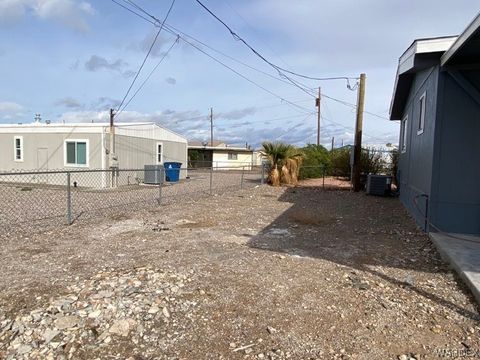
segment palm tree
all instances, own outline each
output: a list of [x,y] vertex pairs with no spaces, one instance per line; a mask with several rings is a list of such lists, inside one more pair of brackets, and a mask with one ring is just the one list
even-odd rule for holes
[[269,160],[271,166],[268,178],[268,182],[273,186],[280,186],[280,176],[279,167],[283,162],[287,155],[287,152],[289,148],[289,145],[281,142],[262,142],[263,151]]
[[[269,183],[274,186],[279,186],[282,181],[287,184],[297,184],[299,170],[303,156],[294,146],[280,142],[262,142],[263,150],[271,163],[271,167],[268,178]],[[281,175],[279,170],[279,169],[281,169]]]
[[282,167],[282,171],[283,179],[284,183],[291,185],[298,185],[298,180],[300,168],[304,158],[304,154],[300,150],[295,147],[290,145],[288,150]]

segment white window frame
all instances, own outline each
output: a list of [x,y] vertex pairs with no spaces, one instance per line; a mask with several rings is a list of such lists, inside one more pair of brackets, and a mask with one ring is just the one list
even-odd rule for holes
[[[164,147],[163,142],[156,142],[155,154],[155,158],[157,164],[163,164],[164,160]],[[158,146],[161,145],[161,149],[160,156],[161,161],[158,160],[159,157]]]
[[425,126],[426,105],[426,92],[425,92],[420,96],[419,101],[419,105],[420,105],[418,121],[417,135],[423,134]]
[[400,144],[400,149],[401,153],[406,153],[407,149],[407,142],[408,136],[407,138],[408,130],[408,116],[409,115],[405,116],[401,122]]
[[227,156],[227,159],[233,161],[238,161],[238,153],[229,152]]
[[[64,166],[67,167],[81,167],[86,168],[84,167],[89,167],[89,139],[64,139]],[[86,164],[73,164],[67,163],[67,142],[84,143],[86,144]]]
[[[14,147],[14,161],[17,162],[23,162],[24,160],[24,147],[23,136],[14,136],[13,149]],[[17,159],[17,145],[16,147],[17,140],[20,140],[20,157],[21,158]]]

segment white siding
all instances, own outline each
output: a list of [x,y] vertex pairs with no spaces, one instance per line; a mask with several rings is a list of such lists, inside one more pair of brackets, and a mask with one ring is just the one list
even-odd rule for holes
[[[253,152],[241,152],[233,150],[224,150],[220,152],[214,150],[212,159],[214,168],[228,167],[232,167],[239,168],[245,167],[245,169],[250,169],[252,164],[253,158]],[[237,160],[230,160],[228,154],[230,153],[237,154]]]

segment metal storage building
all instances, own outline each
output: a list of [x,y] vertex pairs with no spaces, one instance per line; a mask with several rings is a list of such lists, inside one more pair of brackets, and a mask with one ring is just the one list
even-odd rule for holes
[[[42,171],[59,170],[70,171],[101,169],[106,170],[114,166],[120,169],[143,169],[144,165],[153,165],[171,161],[180,162],[186,166],[187,162],[187,139],[154,123],[119,123],[114,126],[114,135],[110,137],[110,127],[108,123],[54,123],[37,122],[29,124],[0,124],[0,171],[4,172],[17,171]],[[44,177],[32,175],[31,182],[51,182]],[[99,175],[98,186],[106,186],[105,180]],[[113,140],[113,156],[109,155],[111,137]]]

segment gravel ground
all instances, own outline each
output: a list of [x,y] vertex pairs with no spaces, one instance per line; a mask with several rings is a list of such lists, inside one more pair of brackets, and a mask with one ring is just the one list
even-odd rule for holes
[[310,181],[307,186],[284,188],[259,187],[133,213],[119,214],[87,223],[80,223],[27,237],[13,236],[3,242],[0,285],[0,358],[81,359],[432,359],[450,355],[478,356],[480,350],[478,309],[471,295],[442,261],[427,236],[420,232],[396,199],[372,197],[347,191],[323,191]]
[[[14,183],[4,183],[0,185],[0,196],[2,203],[0,210],[0,229],[6,230],[0,237],[10,236],[21,228],[24,233],[32,233],[52,226],[56,226],[67,223],[67,191],[66,186],[55,185]],[[83,186],[71,187],[72,221],[89,221],[93,218],[106,214],[110,215],[127,211],[135,211],[158,205],[158,201],[160,194],[158,186],[154,185],[137,184],[125,185],[113,189],[107,188],[91,188],[91,184],[100,182],[101,172],[86,172],[84,173],[75,173],[75,180]],[[161,194],[163,204],[170,204],[174,202],[181,202],[193,198],[201,198],[210,194],[210,171],[201,169],[188,171],[189,178],[176,183],[163,183]],[[214,170],[212,180],[212,191],[217,193],[260,185],[261,179],[261,173],[256,170],[242,172],[237,170]],[[119,181],[125,184],[133,182],[139,172],[126,170],[121,172]],[[50,174],[52,182],[64,183],[66,177],[65,173]],[[14,179],[18,181],[23,177],[19,173]],[[6,178],[0,176],[0,182]]]

